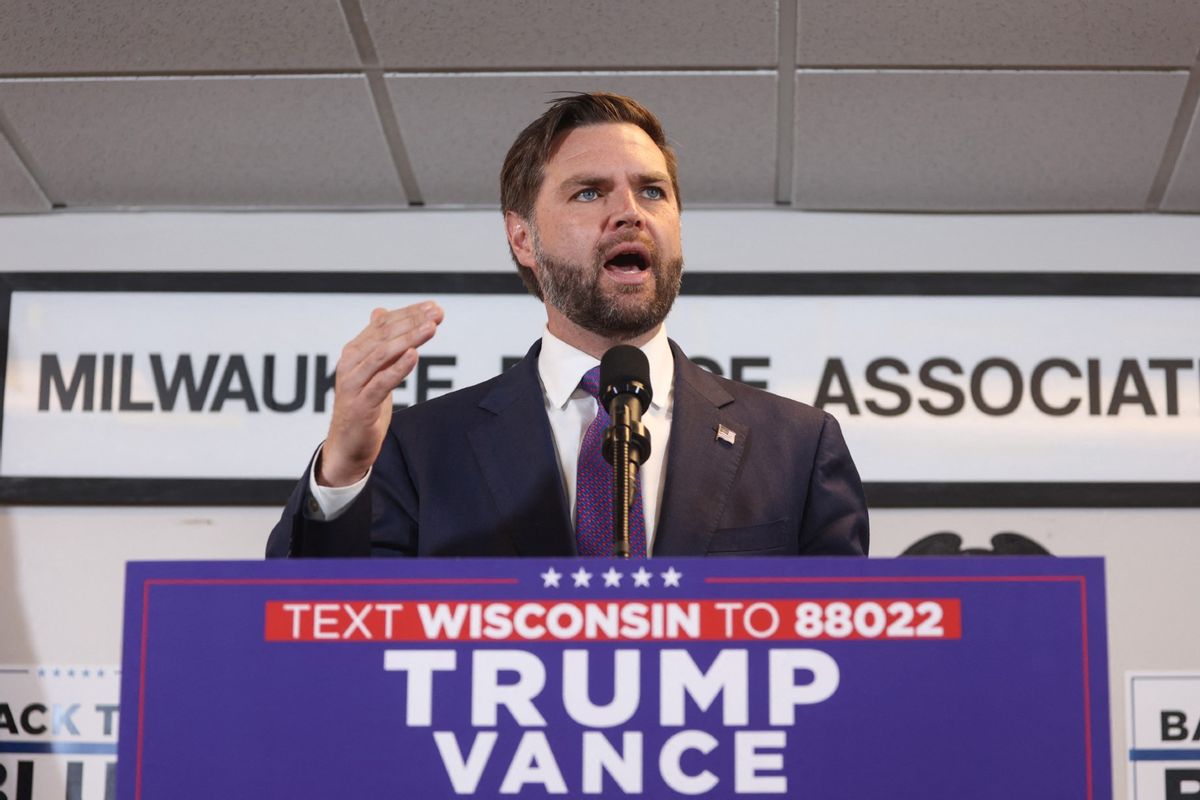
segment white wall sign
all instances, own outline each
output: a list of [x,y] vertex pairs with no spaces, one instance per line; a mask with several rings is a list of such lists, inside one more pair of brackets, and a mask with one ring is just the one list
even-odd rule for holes
[[1200,672],[1132,672],[1127,675],[1130,800],[1189,800],[1200,797]]
[[[841,422],[861,473],[867,483],[1196,483],[1200,478],[1200,297],[767,295],[747,296],[681,296],[667,329],[690,355],[718,372],[831,411]],[[325,430],[332,401],[332,375],[340,347],[361,328],[373,306],[398,307],[433,295],[446,310],[446,320],[395,401],[403,405],[490,378],[539,336],[545,315],[534,299],[512,293],[370,294],[290,292],[282,275],[275,291],[14,291],[11,297],[0,472],[2,478],[295,479]]]

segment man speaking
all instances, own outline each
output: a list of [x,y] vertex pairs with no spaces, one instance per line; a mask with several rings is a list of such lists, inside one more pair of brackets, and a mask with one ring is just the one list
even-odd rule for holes
[[328,436],[289,501],[267,544],[267,556],[533,556],[610,555],[612,551],[612,471],[599,452],[608,413],[599,402],[598,364],[607,350],[622,343],[640,348],[648,361],[652,397],[641,418],[652,445],[638,475],[628,524],[632,556],[866,554],[869,525],[861,482],[835,419],[817,409],[715,376],[692,363],[666,335],[663,323],[680,288],[683,263],[675,156],[655,115],[630,98],[600,93],[562,97],[519,135],[506,156],[501,175],[502,208],[508,243],[526,287],[546,306],[546,332],[519,364],[489,381],[392,413],[392,391],[415,368],[419,348],[433,337],[444,313],[433,303],[372,312],[368,326],[345,347],[337,364],[334,408]]

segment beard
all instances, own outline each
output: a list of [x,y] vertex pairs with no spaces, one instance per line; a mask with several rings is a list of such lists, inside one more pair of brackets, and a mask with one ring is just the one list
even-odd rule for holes
[[610,340],[625,341],[641,336],[661,324],[669,312],[681,288],[683,261],[680,256],[664,263],[656,247],[649,244],[649,258],[646,268],[653,279],[641,285],[623,284],[607,280],[604,274],[605,253],[616,244],[628,241],[638,241],[638,237],[630,236],[606,241],[598,245],[589,264],[580,264],[557,260],[543,250],[535,228],[531,231],[534,256],[538,266],[538,281],[545,301],[578,327]]

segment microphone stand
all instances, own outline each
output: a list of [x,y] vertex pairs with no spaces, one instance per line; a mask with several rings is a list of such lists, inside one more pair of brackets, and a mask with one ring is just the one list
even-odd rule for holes
[[613,465],[614,475],[613,525],[614,535],[614,556],[620,558],[631,558],[629,525],[631,505],[634,499],[637,471],[640,464],[644,462],[650,453],[649,435],[640,419],[634,419],[629,402],[614,402],[610,415],[612,422],[605,434],[604,444],[605,454]]

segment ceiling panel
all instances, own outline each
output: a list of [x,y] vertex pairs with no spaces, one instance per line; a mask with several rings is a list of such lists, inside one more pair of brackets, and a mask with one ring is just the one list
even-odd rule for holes
[[40,190],[4,136],[0,133],[0,213],[12,213],[45,211],[51,209],[51,204]]
[[468,69],[598,68],[617,67],[624,69],[682,67],[774,66],[777,62],[776,0],[742,0],[736,3],[696,2],[692,0],[610,0],[586,3],[557,0],[508,0],[503,3],[480,3],[475,0],[363,0],[363,9],[382,64],[389,69],[463,68]]
[[499,204],[499,173],[503,158],[516,135],[545,109],[545,104],[562,92],[608,90],[635,97],[659,116],[679,156],[681,194],[684,203],[771,203],[774,195],[776,122],[774,73],[691,73],[626,75],[594,73],[579,75],[388,75],[388,81],[409,155],[426,201],[433,204]]
[[799,0],[797,57],[799,65],[918,66],[1143,66],[1190,67],[1200,46],[1200,3],[1195,0],[947,0],[898,0],[884,3],[873,0]]
[[1177,211],[1200,212],[1200,105],[1198,105],[1193,115],[1188,136],[1185,140],[1176,168],[1160,206],[1162,210]]
[[89,80],[34,80],[0,81],[0,101],[15,133],[25,145],[50,197],[71,206],[154,205],[177,206],[292,206],[395,205],[405,201],[363,77],[262,77]]
[[1187,73],[941,72],[801,72],[797,75],[794,204],[809,209],[944,210],[1141,210],[1152,185],[1186,83]]
[[172,72],[188,70],[245,71],[264,69],[339,69],[359,66],[358,56],[337,0],[155,0],[146,3],[127,0],[0,0],[0,74],[46,74],[114,72]]

